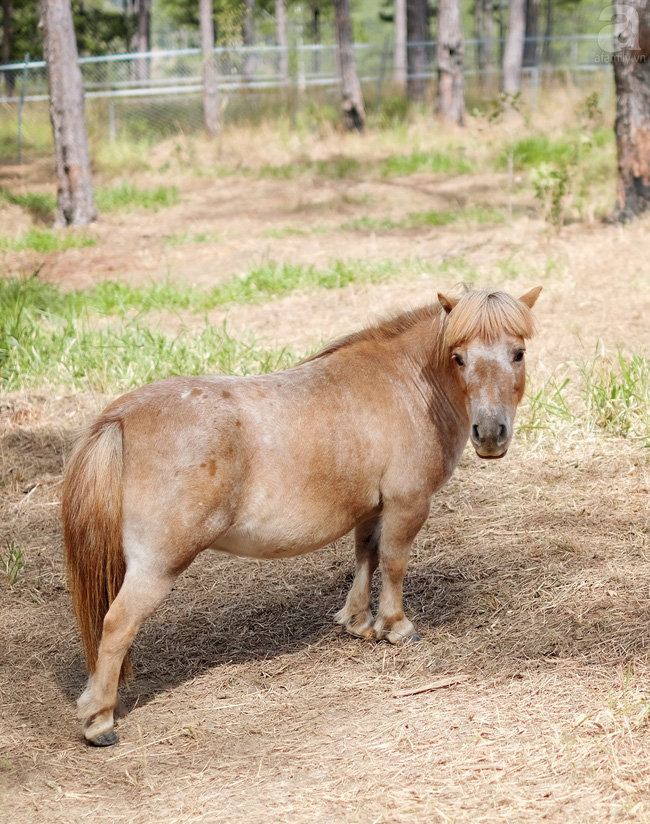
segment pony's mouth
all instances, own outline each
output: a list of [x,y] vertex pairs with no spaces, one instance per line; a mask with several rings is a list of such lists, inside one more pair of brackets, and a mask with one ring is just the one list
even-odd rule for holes
[[508,447],[502,453],[498,454],[482,454],[476,450],[475,450],[478,457],[484,460],[498,460],[504,457],[508,451]]

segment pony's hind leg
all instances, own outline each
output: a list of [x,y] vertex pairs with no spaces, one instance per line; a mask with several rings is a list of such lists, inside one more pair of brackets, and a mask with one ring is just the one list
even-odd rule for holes
[[372,577],[379,563],[379,541],[381,529],[381,518],[377,517],[358,525],[355,530],[355,544],[356,566],[355,577],[344,606],[335,616],[336,622],[344,626],[348,632],[356,636],[371,638],[373,634],[373,616],[370,609],[370,593]]
[[142,623],[155,609],[169,592],[176,575],[127,570],[125,579],[117,596],[111,605],[104,619],[102,636],[95,668],[82,695],[77,702],[78,716],[81,720],[84,736],[88,742],[97,746],[106,746],[117,743],[118,739],[113,729],[114,711],[119,712],[122,705],[117,696],[120,672],[125,657]]

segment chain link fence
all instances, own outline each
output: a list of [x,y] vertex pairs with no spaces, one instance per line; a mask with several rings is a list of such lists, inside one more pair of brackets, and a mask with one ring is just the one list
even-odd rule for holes
[[[87,125],[91,139],[138,139],[158,138],[173,134],[197,132],[203,128],[201,54],[197,48],[80,58],[85,88]],[[279,46],[227,47],[214,49],[218,66],[222,124],[260,121],[269,117],[327,112],[335,118],[339,84],[335,45],[303,44],[298,36],[296,43],[286,50],[286,60]],[[0,98],[0,163],[26,162],[48,150],[51,144],[45,63],[26,62],[0,66],[3,94]],[[540,87],[558,81],[593,88],[596,76],[605,106],[613,92],[611,66],[602,58],[603,52],[597,35],[573,35],[562,37],[529,39],[528,55],[533,54],[533,65],[525,66],[522,73],[522,96],[530,108],[536,108]],[[357,43],[354,48],[368,111],[377,111],[383,103],[403,100],[403,93],[394,84],[394,44],[388,39],[382,43]],[[469,107],[498,98],[503,41],[465,40],[466,97]],[[424,44],[429,67],[423,76],[431,81],[431,92],[437,73],[435,41]]]

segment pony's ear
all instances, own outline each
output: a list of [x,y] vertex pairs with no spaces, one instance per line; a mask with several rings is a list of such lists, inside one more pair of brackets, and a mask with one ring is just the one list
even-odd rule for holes
[[455,307],[458,303],[459,299],[452,297],[448,297],[438,292],[437,297],[440,304],[446,313],[449,314]]
[[520,297],[519,300],[523,303],[530,309],[532,309],[536,302],[542,290],[541,285],[532,289]]

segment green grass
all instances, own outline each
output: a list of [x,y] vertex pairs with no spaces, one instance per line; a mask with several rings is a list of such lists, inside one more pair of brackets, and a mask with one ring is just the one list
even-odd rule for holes
[[0,251],[14,251],[33,250],[39,252],[46,253],[74,248],[82,248],[96,245],[96,240],[84,234],[76,234],[68,232],[59,232],[51,230],[32,230],[24,234],[14,237],[0,237]]
[[[324,268],[267,262],[254,267],[247,272],[209,289],[165,281],[146,286],[137,286],[109,281],[99,284],[90,290],[73,290],[64,292],[35,278],[25,280],[13,279],[0,283],[0,303],[5,313],[10,306],[19,307],[26,305],[43,314],[52,313],[69,319],[83,314],[118,315],[127,313],[148,314],[154,312],[187,310],[199,315],[228,303],[266,300],[285,295],[297,289],[320,288],[330,289],[343,288],[354,282],[375,283],[401,273],[408,265],[398,261],[371,262],[359,261],[334,261]],[[0,328],[3,319],[0,313]]]
[[100,213],[138,208],[156,211],[179,203],[179,194],[177,186],[159,186],[153,189],[139,189],[132,184],[122,182],[116,186],[105,188],[96,188],[95,193],[95,202]]
[[196,243],[217,243],[221,238],[217,233],[205,231],[207,232],[195,233],[184,233],[174,234],[165,239],[164,243],[168,246],[175,246]]
[[400,264],[391,261],[378,263],[335,261],[321,270],[311,266],[267,263],[253,268],[241,277],[236,277],[213,289],[208,293],[207,300],[215,306],[231,302],[246,302],[264,300],[274,297],[280,297],[298,289],[310,289],[319,288],[330,289],[343,288],[355,282],[375,283],[397,274],[401,268]]
[[172,337],[147,324],[142,316],[133,321],[124,314],[108,319],[96,310],[102,298],[110,298],[110,290],[86,297],[82,292],[63,293],[52,286],[32,281],[10,281],[0,286],[0,384],[6,391],[46,384],[106,391],[113,389],[127,389],[171,375],[212,373],[245,374],[270,372],[288,365],[294,358],[285,350],[270,350],[257,344],[252,334],[240,340],[230,336],[225,328],[215,328],[206,322],[200,333],[183,331]]
[[645,446],[650,448],[650,358],[640,352],[624,353],[618,349],[614,354],[600,354],[577,362],[572,370],[558,378],[553,376],[539,388],[528,393],[520,427],[523,431],[544,430],[556,433],[562,423],[585,430],[600,431],[612,436],[637,439],[645,442]]
[[[100,213],[139,208],[156,211],[180,203],[177,186],[161,186],[151,189],[140,189],[132,184],[121,182],[113,187],[95,187],[95,202]],[[50,194],[36,193],[14,194],[4,187],[0,187],[0,203],[4,202],[22,207],[31,213],[34,218],[44,221],[54,219],[56,207],[56,197]]]
[[[27,104],[23,111],[22,134],[22,162],[29,162],[36,157],[51,156],[53,151],[52,129],[47,106],[31,105]],[[0,121],[0,163],[11,163],[17,160],[17,110],[15,106],[8,105],[3,111]]]
[[36,279],[0,281],[0,384],[6,391],[45,384],[91,388],[100,391],[129,388],[170,375],[215,372],[242,374],[269,372],[288,365],[294,358],[284,350],[268,350],[258,345],[252,336],[235,340],[224,327],[217,329],[205,321],[200,334],[182,331],[173,338],[157,329],[150,314],[187,310],[199,315],[228,302],[267,300],[301,288],[341,288],[355,282],[377,282],[401,272],[409,265],[396,262],[370,263],[336,261],[324,269],[268,263],[253,268],[242,277],[236,277],[209,290],[164,282],[143,287],[107,282],[88,290],[64,291]]
[[420,172],[459,174],[465,174],[474,171],[475,163],[463,155],[459,149],[457,153],[437,151],[415,151],[407,155],[399,155],[391,157],[382,162],[379,168],[382,176],[406,176]]
[[127,172],[148,171],[151,167],[151,152],[154,142],[146,139],[134,140],[121,135],[116,140],[97,140],[93,148],[93,165],[108,175],[122,176]]
[[21,571],[25,566],[22,549],[13,542],[6,541],[5,550],[0,553],[0,572],[6,579],[9,585],[12,586],[16,583]]
[[495,208],[476,206],[472,206],[455,212],[428,211],[410,213],[403,218],[396,220],[388,218],[375,218],[365,217],[342,224],[341,229],[346,230],[372,230],[413,229],[431,226],[443,226],[458,222],[479,223],[503,223],[505,218],[502,212]]
[[[353,157],[341,155],[325,160],[313,161],[309,159],[302,159],[290,164],[274,165],[265,165],[258,171],[258,177],[289,180],[305,174],[337,180],[377,174],[383,177],[398,176],[406,176],[420,172],[459,174],[469,173],[475,169],[475,164],[458,149],[457,153],[438,151],[415,151],[408,155],[396,155],[381,161],[373,161],[363,162]],[[246,170],[239,169],[239,173],[251,173]]]
[[290,164],[273,165],[267,164],[261,167],[258,173],[258,178],[268,178],[284,180],[289,180],[303,174],[309,174],[330,179],[338,180],[357,176],[361,174],[367,166],[352,156],[339,155],[326,160],[313,161],[307,158],[298,160]]
[[[542,164],[567,162],[571,159],[575,151],[574,142],[567,137],[554,139],[546,135],[534,135],[515,141],[512,146],[514,168],[519,171],[536,167]],[[497,165],[501,168],[507,168],[507,152],[499,155]]]
[[579,364],[579,370],[584,383],[582,394],[587,414],[597,427],[620,436],[647,439],[650,447],[650,360],[639,352],[626,356],[619,349],[614,356],[601,355]]
[[56,198],[53,194],[31,192],[23,194],[14,194],[4,187],[0,187],[0,203],[3,202],[10,204],[19,206],[27,210],[37,219],[44,221],[49,219],[53,219],[56,208]]
[[298,236],[309,236],[313,233],[325,233],[328,229],[325,227],[319,227],[316,229],[300,229],[296,227],[286,226],[281,228],[265,230],[262,234],[263,237],[278,239],[283,239],[287,237]]

